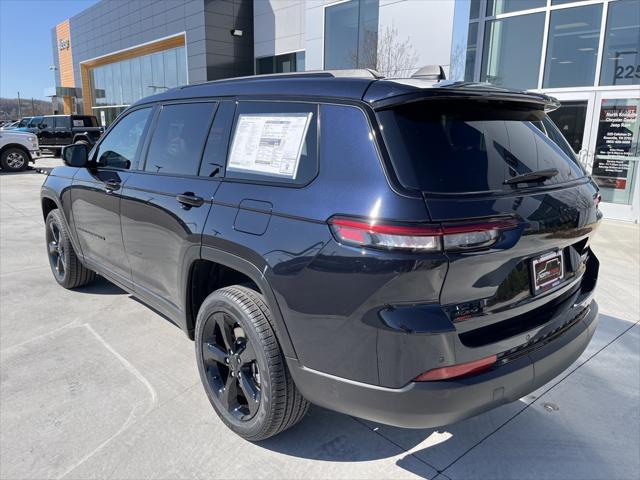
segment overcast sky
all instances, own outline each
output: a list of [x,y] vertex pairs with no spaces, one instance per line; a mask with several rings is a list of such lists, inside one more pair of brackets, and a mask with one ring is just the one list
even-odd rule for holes
[[[22,98],[46,99],[43,90],[54,85],[54,73],[48,68],[53,62],[52,55],[51,30],[60,22],[78,13],[97,2],[97,0],[0,0],[0,97],[16,98],[18,90]],[[125,0],[106,0],[110,1],[127,1]]]

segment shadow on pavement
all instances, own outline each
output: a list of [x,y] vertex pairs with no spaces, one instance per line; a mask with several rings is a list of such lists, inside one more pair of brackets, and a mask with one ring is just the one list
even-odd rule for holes
[[91,294],[108,295],[113,295],[124,294],[128,293],[109,281],[101,276],[98,275],[95,281],[89,285],[81,288],[74,289],[74,292]]

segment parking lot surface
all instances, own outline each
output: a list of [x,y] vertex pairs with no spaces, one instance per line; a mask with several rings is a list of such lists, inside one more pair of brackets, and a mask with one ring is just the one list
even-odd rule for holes
[[[44,224],[38,200],[44,175],[33,171],[0,175],[0,479],[89,478],[421,478],[456,479],[479,478],[637,479],[640,465],[640,231],[638,226],[605,220],[592,245],[602,264],[597,294],[601,315],[599,327],[586,352],[562,375],[529,396],[459,424],[435,429],[409,430],[386,427],[313,406],[301,424],[275,438],[254,445],[228,431],[211,408],[199,380],[192,342],[175,326],[102,278],[90,287],[68,292],[57,285],[50,272],[44,244]],[[58,159],[42,159],[39,166],[59,165]]]

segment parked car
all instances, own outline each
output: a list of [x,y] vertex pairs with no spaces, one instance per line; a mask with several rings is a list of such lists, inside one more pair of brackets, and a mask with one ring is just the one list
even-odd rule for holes
[[168,317],[195,340],[196,360],[206,395],[223,422],[242,437],[253,441],[271,437],[302,420],[310,403],[366,419],[407,428],[435,427],[450,424],[527,395],[565,370],[582,354],[596,329],[598,308],[593,298],[599,263],[589,245],[601,218],[598,190],[546,113],[560,104],[547,96],[482,85],[421,79],[384,79],[368,71],[305,73],[244,78],[187,86],[143,99],[122,113],[91,151],[83,144],[63,149],[64,166],[52,170],[41,190],[50,265],[55,279],[63,288],[81,288],[100,274]]
[[8,130],[12,129],[17,128],[20,122],[18,121],[10,121],[3,123],[1,127],[0,125],[0,130]]
[[29,162],[33,162],[41,156],[38,140],[35,135],[23,132],[19,132],[12,130],[2,130],[0,133],[0,166],[3,171],[8,171],[12,172],[25,170],[28,166]]
[[32,118],[22,127],[17,129],[21,131],[27,131],[37,135],[42,148],[50,151],[55,155],[59,155],[62,147],[68,145],[76,143],[81,143],[91,146],[98,140],[103,131],[102,127],[99,127],[95,116],[83,115],[52,115],[50,116],[37,116]]

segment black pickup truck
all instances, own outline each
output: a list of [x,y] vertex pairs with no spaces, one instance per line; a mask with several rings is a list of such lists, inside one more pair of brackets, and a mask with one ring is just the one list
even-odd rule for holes
[[67,145],[78,143],[83,143],[91,147],[98,140],[103,132],[103,128],[99,126],[95,116],[83,115],[52,115],[48,116],[40,116],[32,117],[26,126],[15,130],[28,131],[37,135],[41,148],[51,151],[55,155],[59,155],[61,148]]

